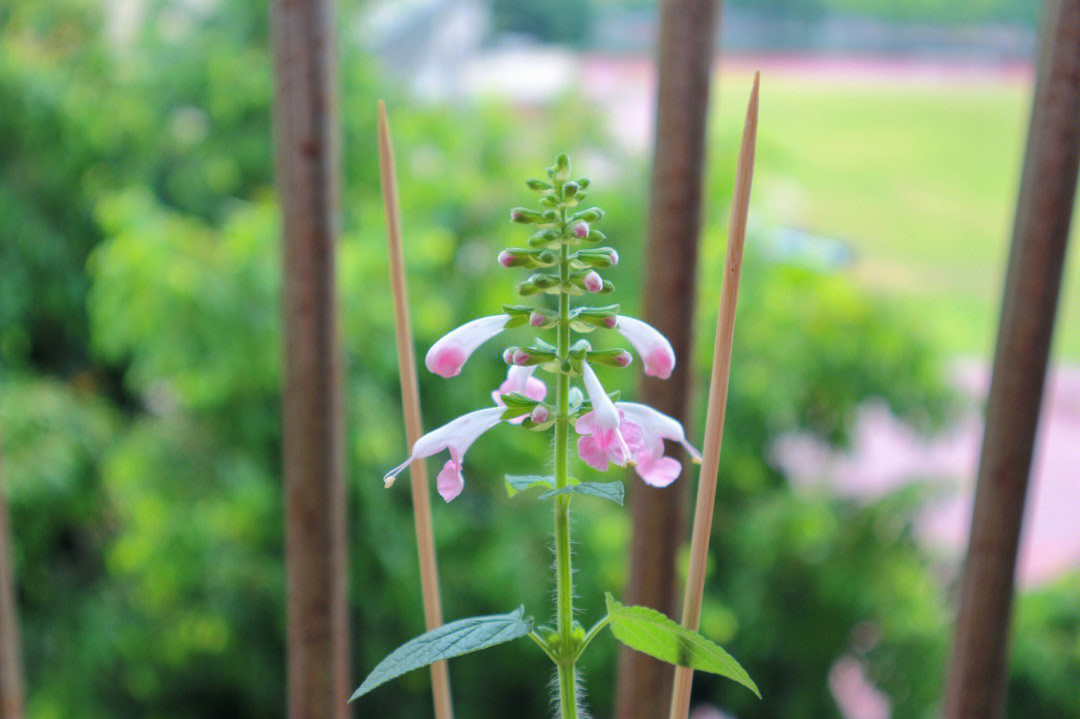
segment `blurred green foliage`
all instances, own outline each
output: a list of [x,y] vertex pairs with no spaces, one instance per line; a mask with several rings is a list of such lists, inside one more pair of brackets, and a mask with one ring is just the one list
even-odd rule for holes
[[[284,672],[280,441],[279,218],[272,187],[271,82],[264,3],[152,3],[110,12],[91,0],[13,1],[0,10],[0,303],[0,414],[4,479],[12,507],[32,718],[282,717]],[[696,695],[734,708],[740,717],[837,717],[826,680],[837,656],[855,655],[904,717],[930,716],[937,703],[948,619],[942,573],[913,540],[910,521],[923,496],[914,490],[866,503],[794,492],[767,458],[778,435],[802,430],[842,447],[860,403],[877,396],[918,426],[935,427],[952,406],[936,355],[907,320],[873,303],[846,278],[749,259],[745,275],[704,631],[730,648],[761,686],[766,701],[749,703],[731,688],[701,679]],[[408,492],[384,490],[378,478],[405,455],[374,143],[374,99],[388,97],[398,158],[414,329],[421,351],[447,329],[511,300],[512,278],[493,261],[499,248],[525,239],[505,213],[530,197],[522,182],[563,149],[595,180],[592,199],[609,212],[603,226],[624,259],[610,274],[625,310],[637,311],[644,215],[645,169],[610,146],[585,104],[569,96],[541,114],[486,104],[427,108],[402,103],[348,38],[341,49],[345,232],[338,257],[349,410],[350,561],[356,677],[422,627]],[[447,617],[508,611],[522,602],[543,621],[550,587],[549,507],[526,493],[510,500],[502,489],[502,473],[539,471],[546,461],[544,439],[500,426],[469,454],[466,492],[450,506],[436,505],[435,523]],[[1077,585],[1072,580],[1021,603],[1013,694],[1019,707],[1043,707],[1032,716],[1068,715],[1078,669]],[[453,662],[457,709],[462,716],[547,715],[546,660],[526,642]],[[600,614],[603,590],[618,590],[625,580],[628,527],[622,511],[582,498],[576,517],[578,588],[587,618]],[[506,370],[493,344],[452,382],[420,373],[428,427],[483,404]],[[361,715],[429,716],[427,676],[418,671],[357,707]],[[720,216],[706,228],[698,337],[710,338],[723,250]],[[611,713],[615,644],[605,639],[585,658],[585,682],[596,714]],[[709,206],[726,207],[733,159],[726,148],[714,163]],[[691,362],[704,388],[706,341]]]

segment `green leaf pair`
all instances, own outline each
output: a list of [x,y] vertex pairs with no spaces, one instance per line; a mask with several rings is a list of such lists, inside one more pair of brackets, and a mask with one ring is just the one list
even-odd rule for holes
[[546,487],[552,490],[539,495],[538,499],[545,500],[561,495],[572,494],[581,494],[608,500],[622,505],[624,500],[624,487],[622,482],[618,481],[607,483],[586,482],[582,483],[572,479],[568,486],[558,489],[554,488],[555,480],[554,476],[525,475],[521,476],[507,475],[505,479],[509,496],[513,497],[517,493],[533,487]]
[[627,607],[616,601],[609,592],[606,601],[611,630],[616,639],[631,648],[668,663],[727,677],[748,688],[760,699],[761,695],[756,685],[734,658],[718,645],[696,632],[682,626],[661,613],[646,607],[637,606]]
[[526,635],[532,631],[532,619],[524,617],[524,607],[510,613],[468,618],[449,623],[415,638],[395,650],[378,664],[354,693],[349,701],[353,701],[381,685],[410,671],[441,661],[508,642]]

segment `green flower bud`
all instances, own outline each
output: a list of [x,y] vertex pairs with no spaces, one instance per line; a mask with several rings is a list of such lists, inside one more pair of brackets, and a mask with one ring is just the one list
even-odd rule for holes
[[604,214],[602,210],[596,207],[594,207],[575,213],[572,218],[575,221],[583,221],[589,223],[594,223],[600,220]]
[[568,181],[563,186],[563,198],[568,199],[573,198],[577,194],[580,187],[575,181]]
[[556,159],[555,168],[553,179],[557,182],[563,182],[569,179],[570,175],[570,168],[568,156],[564,153],[560,153]]
[[590,232],[586,240],[591,243],[598,243],[605,242],[607,239],[606,235],[602,232],[595,229],[590,228]]
[[607,366],[609,367],[624,368],[630,365],[633,359],[631,354],[624,349],[613,349],[601,351],[590,351],[587,355],[586,359],[590,364]]
[[529,296],[537,294],[543,291],[541,288],[539,288],[529,280],[525,280],[516,285],[516,290],[520,296]]
[[583,190],[587,188],[592,181],[588,178],[583,177],[576,180],[576,184]]
[[617,264],[619,258],[617,252],[611,248],[600,248],[596,249],[584,249],[579,251],[572,256],[572,260],[579,262],[584,267],[589,267],[597,269],[605,269]]
[[546,191],[552,189],[552,185],[536,178],[527,180],[526,184],[529,189],[536,191]]
[[557,276],[539,273],[538,273],[531,276],[528,281],[535,285],[538,289],[547,289],[558,285],[560,281]]
[[543,217],[539,212],[525,208],[512,208],[510,215],[512,221],[523,224],[536,224],[543,221]]

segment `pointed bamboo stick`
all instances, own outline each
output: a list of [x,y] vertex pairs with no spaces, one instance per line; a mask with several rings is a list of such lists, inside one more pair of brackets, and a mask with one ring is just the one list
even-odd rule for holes
[[[758,110],[759,72],[755,72],[743,133],[731,210],[727,252],[719,311],[707,414],[703,454],[696,503],[688,575],[684,598],[682,622],[683,626],[696,631],[700,620],[708,547],[712,523],[719,461],[728,389],[735,315],[753,170]],[[682,666],[676,668],[669,719],[684,719],[688,716],[693,670]]]
[[[378,109],[380,169],[387,229],[391,281],[394,303],[396,337],[401,383],[402,402],[409,448],[422,436],[422,426],[414,346],[409,316],[393,151],[384,100],[379,100]],[[426,466],[425,461],[415,461],[410,464],[411,491],[413,503],[426,629],[430,631],[442,625],[442,614]],[[453,717],[448,670],[445,660],[431,665],[433,699],[436,719],[449,719]]]

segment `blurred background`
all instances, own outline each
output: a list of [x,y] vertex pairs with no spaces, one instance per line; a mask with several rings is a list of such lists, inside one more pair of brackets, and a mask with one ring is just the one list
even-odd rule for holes
[[[280,443],[280,220],[273,187],[270,57],[265,3],[236,0],[3,0],[0,15],[0,466],[10,507],[30,718],[281,718],[285,683]],[[981,420],[1031,97],[1038,6],[1025,0],[955,3],[834,0],[732,0],[726,4],[713,83],[696,352],[686,359],[705,388],[737,145],[752,69],[763,70],[758,154],[703,632],[731,650],[762,688],[763,703],[730,682],[698,675],[694,699],[741,719],[922,719],[938,712],[981,430]],[[386,97],[396,145],[414,329],[421,353],[447,329],[513,301],[511,276],[494,262],[498,250],[528,236],[508,221],[508,208],[533,201],[524,184],[565,150],[606,214],[602,228],[620,252],[614,300],[637,314],[652,134],[657,8],[647,0],[341,0],[338,27],[344,183],[340,286],[347,373],[350,585],[356,682],[392,648],[423,630],[409,493],[383,490],[381,474],[405,456],[375,141],[375,101]],[[1075,520],[1080,469],[1080,270],[1074,250],[1066,274],[1019,571],[1009,717],[1080,717],[1080,526]],[[508,498],[501,475],[534,472],[545,463],[545,438],[500,428],[481,439],[468,456],[468,488],[452,505],[435,504],[434,520],[447,618],[506,611],[520,603],[544,619],[550,595],[549,507],[527,495]],[[452,662],[456,709],[461,717],[548,716],[547,661],[530,643],[516,643]],[[577,580],[585,617],[600,616],[603,590],[620,591],[627,577],[628,520],[621,509],[583,500],[576,506]],[[420,372],[426,427],[483,404],[506,370],[493,343],[452,383]],[[430,717],[429,675],[415,671],[354,706],[356,716]],[[612,716],[615,644],[605,637],[584,658],[588,702],[597,717]],[[601,379],[633,396],[635,375],[610,372]],[[700,392],[693,438],[699,440],[706,396]]]

